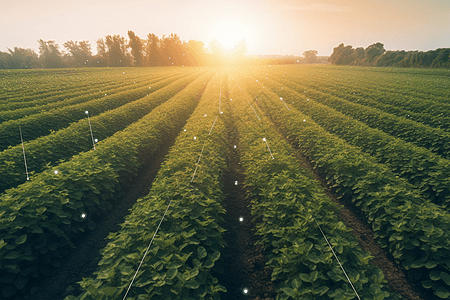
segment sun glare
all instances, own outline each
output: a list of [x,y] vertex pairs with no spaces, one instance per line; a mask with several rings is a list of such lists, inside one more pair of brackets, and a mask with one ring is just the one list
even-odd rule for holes
[[238,21],[234,20],[221,20],[214,25],[212,29],[212,34],[215,38],[225,50],[230,50],[234,48],[237,44],[243,40],[246,40],[246,34],[249,30],[245,25]]

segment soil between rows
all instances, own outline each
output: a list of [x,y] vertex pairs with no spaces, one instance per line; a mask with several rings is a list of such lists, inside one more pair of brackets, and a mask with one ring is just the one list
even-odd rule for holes
[[115,232],[121,229],[119,224],[123,223],[125,217],[129,212],[136,200],[148,194],[152,183],[171,146],[175,143],[176,136],[170,136],[155,155],[145,163],[138,174],[133,181],[128,184],[129,187],[123,191],[115,198],[112,210],[101,216],[95,216],[96,222],[96,227],[91,231],[87,233],[74,242],[76,248],[71,249],[65,259],[61,260],[61,265],[53,271],[51,276],[43,279],[33,285],[30,293],[23,295],[23,294],[11,299],[16,300],[28,299],[37,300],[61,300],[70,295],[79,295],[82,291],[77,283],[84,277],[89,277],[97,268],[102,255],[98,252],[107,245],[108,241],[106,238],[110,232]]
[[[252,221],[251,209],[251,205],[248,199],[246,199],[246,191],[243,185],[245,178],[240,161],[239,146],[239,135],[237,129],[234,124],[233,115],[224,117],[228,131],[228,144],[229,148],[227,160],[228,169],[224,174],[224,188],[227,193],[223,205],[226,211],[224,228],[227,230],[224,237],[227,245],[223,252],[224,258],[224,273],[218,276],[219,282],[227,288],[227,293],[221,294],[221,298],[227,300],[271,300],[275,299],[274,285],[271,279],[271,270],[266,267],[267,258],[265,256],[261,245],[256,245],[258,237],[254,235],[254,225]],[[225,101],[230,109],[231,107],[229,101]],[[227,100],[229,93],[225,93]]]
[[[303,154],[296,141],[289,139],[278,130],[280,138],[285,140],[297,150],[296,155],[301,167],[310,170],[314,177],[322,186],[326,195],[340,207],[339,216],[340,220],[348,227],[352,229],[352,233],[357,239],[362,250],[374,257],[370,262],[377,266],[383,273],[387,281],[387,285],[396,293],[409,300],[437,300],[438,298],[431,294],[426,290],[414,282],[408,280],[403,269],[398,266],[389,252],[381,248],[375,240],[374,234],[369,225],[365,222],[356,208],[351,204],[342,202],[333,192],[327,184],[326,180],[320,176],[317,171]],[[277,128],[273,123],[272,127]]]

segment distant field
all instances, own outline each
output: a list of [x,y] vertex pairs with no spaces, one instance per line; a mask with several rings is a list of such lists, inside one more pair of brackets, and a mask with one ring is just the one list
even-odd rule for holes
[[[450,70],[342,67],[327,65],[276,65],[244,67],[184,67],[23,70],[0,70],[0,290],[4,299],[124,299],[174,299],[430,299],[450,299]],[[71,261],[84,257],[89,260],[85,271],[75,272]],[[81,252],[79,245],[86,244],[93,235],[100,239]],[[103,224],[109,220],[118,228],[112,231]],[[127,207],[120,203],[126,196],[131,199]],[[164,163],[154,163],[162,156]]]

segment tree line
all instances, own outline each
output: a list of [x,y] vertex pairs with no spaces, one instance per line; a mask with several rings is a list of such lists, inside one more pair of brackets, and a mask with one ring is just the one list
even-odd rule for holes
[[450,68],[450,48],[441,48],[424,52],[422,51],[406,51],[402,50],[392,51],[386,51],[383,44],[378,42],[371,45],[366,48],[359,47],[354,49],[351,45],[344,46],[343,43],[333,49],[333,52],[329,59],[332,64],[341,65],[374,66],[413,67],[446,68]]
[[93,55],[92,46],[89,41],[67,41],[61,46],[54,41],[38,40],[39,46],[39,54],[31,49],[25,49],[17,47],[13,49],[7,48],[8,52],[0,52],[0,69],[60,68],[69,67],[137,67],[170,66],[222,65],[231,63],[240,65],[251,64],[285,64],[308,63],[326,63],[329,57],[317,57],[317,50],[308,50],[303,53],[303,57],[291,56],[246,56],[247,46],[243,40],[232,49],[224,50],[217,40],[213,40],[206,49],[204,42],[194,40],[182,41],[178,35],[172,33],[166,36],[159,37],[152,33],[148,34],[146,38],[142,39],[130,30],[128,34],[128,39],[119,35],[107,35],[106,37],[97,39],[96,44],[97,53]]
[[39,54],[33,50],[16,47],[5,52],[0,52],[0,69],[50,68],[77,67],[135,67],[158,66],[191,66],[223,63],[227,59],[239,59],[245,55],[246,47],[242,43],[236,47],[225,57],[222,49],[213,46],[218,44],[215,40],[211,51],[207,51],[203,42],[194,40],[182,41],[177,34],[159,37],[152,33],[148,34],[146,39],[141,39],[131,29],[128,33],[128,39],[119,35],[109,35],[96,41],[97,54],[92,54],[92,46],[89,41],[66,41],[61,48],[55,41],[38,40],[39,46]]

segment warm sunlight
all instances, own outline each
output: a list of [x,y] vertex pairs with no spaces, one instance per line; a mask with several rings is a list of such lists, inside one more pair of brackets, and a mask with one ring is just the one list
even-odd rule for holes
[[212,36],[215,36],[217,40],[223,48],[223,49],[227,51],[232,50],[240,41],[245,40],[248,44],[248,38],[250,35],[250,31],[248,27],[242,23],[238,21],[234,20],[221,20],[216,23],[211,30],[212,32]]

